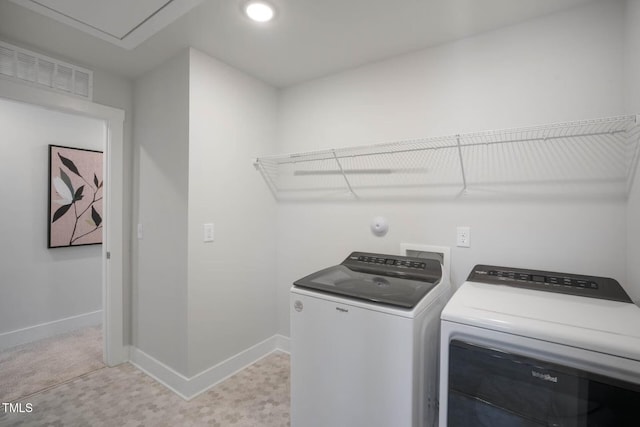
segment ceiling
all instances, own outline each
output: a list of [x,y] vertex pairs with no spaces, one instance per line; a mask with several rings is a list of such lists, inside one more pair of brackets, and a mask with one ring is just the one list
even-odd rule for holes
[[204,0],[111,0],[107,2],[100,0],[10,0],[15,3],[52,18],[59,22],[69,25],[93,36],[127,49],[132,49],[203,1]]
[[[276,9],[276,18],[268,24],[255,24],[242,14],[242,6],[246,0],[169,0],[105,1],[89,0],[0,0],[0,39],[92,69],[99,69],[134,78],[161,64],[187,46],[192,46],[277,87],[285,87],[357,66],[492,30],[597,0],[270,0]],[[38,6],[50,9],[48,14]]]

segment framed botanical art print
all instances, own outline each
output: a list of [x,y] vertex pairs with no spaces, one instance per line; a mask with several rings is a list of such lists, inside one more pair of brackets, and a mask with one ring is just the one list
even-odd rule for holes
[[98,244],[102,244],[103,214],[103,153],[98,151],[53,145],[49,146],[48,248],[52,248]]

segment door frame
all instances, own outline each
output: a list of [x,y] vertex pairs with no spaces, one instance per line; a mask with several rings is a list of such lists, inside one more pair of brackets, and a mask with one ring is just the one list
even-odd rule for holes
[[71,96],[14,82],[5,78],[0,78],[0,97],[62,112],[99,119],[105,122],[106,134],[104,164],[105,178],[105,192],[103,201],[105,226],[103,235],[102,254],[103,333],[104,337],[103,360],[106,365],[114,366],[128,360],[128,346],[124,344],[123,277],[124,254],[123,247],[123,203],[124,191],[123,180],[124,110],[106,106]]

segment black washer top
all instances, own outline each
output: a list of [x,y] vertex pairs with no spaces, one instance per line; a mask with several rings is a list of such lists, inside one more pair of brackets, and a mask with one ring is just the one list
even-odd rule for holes
[[419,258],[359,252],[354,252],[339,265],[327,268],[293,282],[295,286],[391,306],[406,308],[412,308],[432,289],[440,282],[442,273],[439,261]]
[[485,265],[476,265],[471,272],[467,281],[494,284],[500,284],[523,288],[603,299],[632,303],[631,299],[619,283],[614,279],[601,277],[533,270]]

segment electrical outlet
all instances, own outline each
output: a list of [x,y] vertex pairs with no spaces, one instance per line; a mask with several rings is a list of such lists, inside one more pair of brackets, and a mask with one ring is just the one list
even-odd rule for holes
[[204,242],[213,242],[214,240],[214,224],[212,223],[205,223],[204,226],[204,239],[203,237]]
[[460,247],[470,247],[470,227],[466,226],[460,226],[458,227],[457,228],[457,246]]

